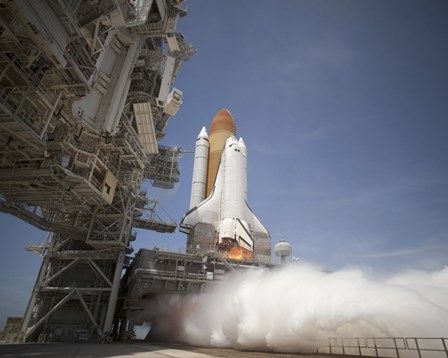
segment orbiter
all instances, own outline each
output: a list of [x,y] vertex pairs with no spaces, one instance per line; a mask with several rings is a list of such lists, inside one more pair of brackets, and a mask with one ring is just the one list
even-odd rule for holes
[[196,144],[191,194],[190,208],[184,216],[180,224],[180,231],[188,234],[187,245],[187,251],[191,253],[203,253],[210,250],[218,250],[225,256],[229,258],[262,261],[270,261],[270,239],[268,231],[250,209],[247,202],[247,150],[243,139],[235,139],[236,131],[234,121],[228,109],[222,109],[216,115],[211,124],[209,137],[204,126],[197,137]]

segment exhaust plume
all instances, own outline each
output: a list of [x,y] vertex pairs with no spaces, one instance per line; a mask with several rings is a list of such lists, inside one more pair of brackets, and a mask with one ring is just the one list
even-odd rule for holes
[[333,272],[326,272],[306,264],[292,264],[286,267],[270,271],[256,270],[238,275],[214,288],[210,292],[199,295],[179,296],[159,296],[148,303],[148,309],[140,318],[151,323],[152,329],[149,336],[197,345],[228,347],[247,350],[263,350],[283,352],[309,352],[327,344],[329,337],[401,337],[406,336],[429,337],[448,337],[448,266],[439,272],[405,271],[382,282],[369,279],[359,270],[349,269]]

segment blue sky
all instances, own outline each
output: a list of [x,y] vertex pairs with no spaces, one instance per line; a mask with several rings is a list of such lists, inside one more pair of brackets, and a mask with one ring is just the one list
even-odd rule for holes
[[[187,150],[194,149],[195,138],[204,124],[208,127],[215,113],[222,107],[229,108],[236,122],[238,135],[243,137],[248,148],[248,193],[250,206],[270,232],[274,243],[284,238],[293,245],[294,256],[334,269],[350,266],[360,267],[375,275],[387,275],[407,268],[437,270],[448,265],[448,48],[448,5],[447,1],[381,0],[370,1],[270,0],[188,1],[189,15],[179,21],[179,29],[198,50],[197,55],[183,65],[174,84],[184,93],[182,109],[169,122],[163,144],[179,146]],[[40,257],[24,250],[25,244],[42,242],[46,234],[10,216],[0,214],[3,242],[0,264],[0,315],[22,315],[40,265]],[[149,195],[158,199],[166,211],[178,222],[188,207],[192,172],[193,155],[185,153],[181,160],[181,181],[173,191],[155,190],[145,182]],[[182,233],[162,234],[140,231],[134,248],[160,246],[176,250],[185,246],[185,237]]]

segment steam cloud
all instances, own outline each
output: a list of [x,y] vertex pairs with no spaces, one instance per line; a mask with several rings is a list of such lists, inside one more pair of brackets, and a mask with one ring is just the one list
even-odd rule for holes
[[439,272],[406,271],[383,281],[369,280],[361,271],[353,269],[327,273],[305,264],[293,264],[284,268],[270,271],[257,270],[240,275],[216,287],[213,291],[199,295],[179,296],[160,296],[148,303],[148,309],[140,319],[151,322],[154,329],[151,333],[154,337],[174,340],[191,344],[252,350],[264,350],[284,352],[302,352],[311,351],[326,344],[329,337],[448,337],[448,266]]

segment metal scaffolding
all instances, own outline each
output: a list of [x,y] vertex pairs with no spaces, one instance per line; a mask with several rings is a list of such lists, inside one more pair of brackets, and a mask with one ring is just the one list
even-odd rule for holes
[[160,294],[168,295],[173,294],[178,295],[197,294],[213,288],[220,282],[247,270],[265,270],[272,267],[272,264],[263,264],[252,260],[248,261],[227,259],[216,248],[201,254],[194,254],[170,252],[156,248],[152,250],[144,249],[139,250],[122,279],[122,284],[120,290],[119,309],[116,316],[118,322],[114,336],[122,339],[134,337],[134,326],[143,324],[145,309],[148,303],[148,299]]
[[[122,271],[135,236],[134,227],[172,233],[177,225],[172,221],[163,221],[158,214],[158,203],[147,198],[139,187],[146,178],[158,187],[171,188],[179,179],[178,148],[159,147],[155,152],[147,149],[141,138],[153,138],[153,143],[163,137],[168,119],[176,113],[181,103],[181,92],[171,86],[181,63],[193,55],[195,51],[175,29],[178,18],[187,14],[180,6],[181,1],[161,0],[141,0],[137,1],[107,0],[44,1],[21,0],[4,2],[0,8],[0,209],[50,233],[43,245],[32,245],[27,248],[41,255],[43,260],[21,327],[19,340],[26,341],[108,340],[111,333]],[[150,104],[150,115],[140,117],[141,127],[137,126],[134,103]],[[154,128],[153,132],[141,134],[142,128]]]

